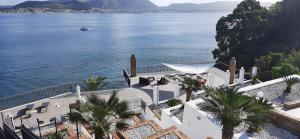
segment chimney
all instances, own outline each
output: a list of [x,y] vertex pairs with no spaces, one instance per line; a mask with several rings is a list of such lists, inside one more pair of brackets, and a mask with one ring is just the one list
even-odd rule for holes
[[136,68],[137,70],[136,63],[136,58],[134,54],[132,54],[131,57],[131,75],[132,77],[136,77],[136,72],[137,74]]
[[225,73],[224,81],[225,79],[224,84],[225,86],[229,86],[230,74],[229,70],[228,69]]
[[81,99],[81,90],[79,85],[77,84],[76,86],[76,90],[78,99]]
[[243,84],[244,80],[244,77],[245,71],[244,67],[241,67],[239,74],[239,83],[242,84]]
[[257,76],[257,67],[254,66],[252,69],[252,78],[256,76]]
[[158,105],[159,101],[159,91],[158,86],[154,86],[153,89],[153,103],[156,105]]
[[230,77],[229,84],[233,84],[234,83],[235,75],[236,65],[236,61],[235,57],[232,57],[230,61],[229,67]]

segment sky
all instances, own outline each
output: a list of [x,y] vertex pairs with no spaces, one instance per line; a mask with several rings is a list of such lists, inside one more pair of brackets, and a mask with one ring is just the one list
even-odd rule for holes
[[[154,3],[159,6],[164,6],[168,5],[172,3],[204,3],[218,1],[242,1],[240,0],[150,0]],[[24,1],[28,1],[26,0],[0,0],[0,5],[15,5]],[[265,2],[275,2],[280,0],[260,0],[258,1]],[[42,1],[46,1],[44,0],[39,0]]]

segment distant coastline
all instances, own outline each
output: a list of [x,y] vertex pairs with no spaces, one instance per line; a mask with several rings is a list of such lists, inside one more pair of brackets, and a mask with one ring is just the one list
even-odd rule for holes
[[[172,10],[168,11],[164,10],[130,10],[112,9],[105,9],[95,8],[84,10],[63,9],[58,9],[40,8],[21,8],[17,9],[0,9],[0,14],[10,13],[12,14],[31,13],[190,13],[209,12],[225,12],[228,10],[213,10],[215,11],[209,10],[191,10],[185,11],[177,10],[179,11]],[[229,13],[229,10],[228,11]]]
[[[143,6],[136,8],[110,8],[88,7],[85,5],[81,5],[82,3],[71,4],[69,3],[54,3],[44,2],[46,3],[40,2],[30,1],[28,2],[24,2],[14,6],[0,6],[0,13],[11,13],[15,14],[24,13],[188,13],[211,12],[229,12],[233,10],[237,6],[238,2],[215,2],[200,4],[187,3],[179,4],[172,4],[168,6],[159,7],[155,6]],[[262,3],[263,6],[268,7],[273,3]]]

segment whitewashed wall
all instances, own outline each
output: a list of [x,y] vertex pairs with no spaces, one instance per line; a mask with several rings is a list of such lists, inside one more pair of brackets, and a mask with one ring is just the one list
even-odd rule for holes
[[179,128],[183,125],[182,124],[180,120],[170,112],[171,110],[176,109],[181,107],[183,105],[178,105],[167,109],[163,109],[162,111],[161,118],[161,124],[162,128],[168,128],[172,126],[175,126]]
[[181,130],[192,139],[205,139],[208,137],[212,137],[215,139],[220,139],[222,134],[221,129],[221,127],[217,121],[213,118],[207,115],[207,113],[199,110],[197,104],[198,104],[204,100],[199,99],[197,100],[191,101],[185,104],[183,120],[182,126]]
[[178,105],[170,108],[164,109],[162,110],[161,119],[158,119],[150,109],[147,110],[147,114],[145,117],[146,119],[155,121],[155,122],[163,128],[168,128],[172,126],[175,126],[181,130],[191,139],[205,139],[208,137],[212,137],[215,139],[221,139],[221,127],[217,121],[213,118],[209,116],[206,112],[199,110],[197,104],[198,104],[204,100],[199,99],[198,100],[194,100],[184,104],[185,105],[184,110],[183,121],[181,122],[178,118],[171,114],[170,110],[176,109],[181,107],[181,105]]

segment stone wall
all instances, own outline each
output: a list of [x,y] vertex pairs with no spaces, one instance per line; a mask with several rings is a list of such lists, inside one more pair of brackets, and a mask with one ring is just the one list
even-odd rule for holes
[[282,112],[276,111],[272,111],[270,117],[274,123],[275,124],[281,127],[286,129],[291,132],[292,132],[297,135],[300,136],[300,119],[295,118],[288,115]]

